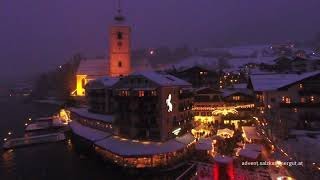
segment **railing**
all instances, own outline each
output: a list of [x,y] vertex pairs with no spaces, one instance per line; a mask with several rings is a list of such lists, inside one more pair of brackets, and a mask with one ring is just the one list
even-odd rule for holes
[[6,149],[15,147],[20,146],[22,146],[34,144],[38,144],[48,142],[53,142],[60,141],[65,139],[65,135],[62,133],[54,133],[50,134],[36,136],[26,137],[21,138],[17,138],[9,140],[8,141],[4,143],[3,147]]

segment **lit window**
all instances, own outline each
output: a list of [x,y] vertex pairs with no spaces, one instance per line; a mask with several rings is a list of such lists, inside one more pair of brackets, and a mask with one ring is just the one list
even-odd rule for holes
[[306,101],[307,100],[303,97],[300,99],[301,103],[305,103]]
[[144,91],[139,91],[138,93],[139,97],[143,97],[144,95]]
[[156,91],[151,91],[151,95],[154,96],[158,95],[157,94]]
[[240,100],[240,96],[233,96],[233,100],[238,101]]
[[289,103],[287,104],[291,103],[291,99],[288,97],[285,98],[285,103]]
[[302,89],[303,88],[303,84],[299,84],[299,88]]
[[297,110],[299,109],[295,108],[292,110],[296,113],[299,111]]
[[129,96],[129,91],[125,90],[123,90],[119,92],[119,95],[122,96]]
[[314,96],[311,96],[310,99],[311,102],[314,102],[314,98],[315,100]]
[[201,71],[200,74],[201,75],[204,73]]

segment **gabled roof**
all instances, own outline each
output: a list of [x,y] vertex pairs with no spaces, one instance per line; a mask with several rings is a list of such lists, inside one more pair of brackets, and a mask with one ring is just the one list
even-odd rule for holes
[[221,94],[222,92],[213,88],[209,87],[203,87],[196,90],[197,95],[198,94]]
[[112,86],[119,81],[119,78],[113,77],[103,76],[105,77],[101,77],[91,81],[86,85],[86,88],[95,89],[99,89],[107,87],[111,87]]
[[196,70],[201,71],[205,71],[214,72],[214,71],[210,69],[205,66],[197,65],[193,65],[195,66],[191,66],[184,69],[180,69],[179,73],[180,73]]
[[108,64],[106,59],[89,59],[87,60],[83,60],[81,61],[77,71],[78,76],[79,75],[96,76],[106,76],[108,73],[108,69],[107,71]]
[[290,61],[293,59],[291,57],[285,56],[280,56],[282,57],[277,57],[279,58],[274,59],[274,62],[282,61],[286,60],[284,61]]
[[223,97],[228,97],[232,95],[241,95],[248,96],[252,96],[252,92],[248,89],[225,89],[221,90],[223,91]]
[[212,70],[216,69],[216,68],[218,64],[218,59],[213,57],[194,56],[192,56],[181,60],[176,63],[171,64],[167,65],[167,69],[171,69],[173,67],[180,71],[191,68],[196,66],[201,67],[205,67],[207,70],[212,69]]
[[96,79],[104,84],[104,86],[108,86],[108,87],[112,86],[119,81],[119,78],[115,77],[111,77],[105,76],[106,77],[102,77],[98,79]]
[[265,91],[276,90],[283,87],[296,83],[303,80],[320,74],[320,71],[313,71],[315,72],[311,72],[300,74],[259,74],[251,75],[250,78],[253,88],[254,91]]
[[261,153],[250,149],[241,149],[239,152],[239,154],[240,156],[254,160],[256,160],[259,156],[260,154]]
[[131,74],[134,75],[139,75],[143,76],[148,79],[161,86],[191,86],[191,84],[183,80],[171,75],[167,74],[163,74],[152,71],[145,71],[143,72],[138,72]]

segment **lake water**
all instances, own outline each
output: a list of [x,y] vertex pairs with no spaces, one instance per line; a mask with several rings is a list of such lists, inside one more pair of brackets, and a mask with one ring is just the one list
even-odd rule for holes
[[[174,172],[160,173],[156,175],[136,175],[134,176],[122,170],[104,162],[92,154],[87,154],[77,151],[71,141],[67,140],[66,142],[47,144],[25,147],[7,151],[0,150],[1,157],[0,160],[0,180],[54,180],[101,180],[114,179],[118,180],[127,179],[174,179],[184,170],[183,168]],[[8,137],[7,133],[11,131],[14,137],[23,136],[24,134],[24,125],[28,120],[29,117],[35,118],[40,117],[49,116],[58,111],[60,109],[54,105],[30,103],[26,103],[19,98],[11,97],[0,97],[0,128],[1,146],[2,148],[3,138]]]

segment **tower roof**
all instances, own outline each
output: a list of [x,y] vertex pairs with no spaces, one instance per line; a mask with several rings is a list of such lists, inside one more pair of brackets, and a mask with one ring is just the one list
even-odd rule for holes
[[114,18],[115,21],[120,23],[124,21],[125,19],[125,18],[122,14],[121,4],[121,0],[118,0],[118,8],[117,13],[118,13]]

